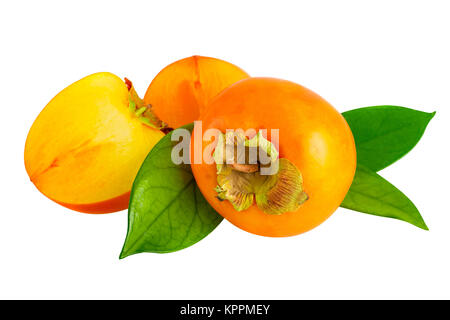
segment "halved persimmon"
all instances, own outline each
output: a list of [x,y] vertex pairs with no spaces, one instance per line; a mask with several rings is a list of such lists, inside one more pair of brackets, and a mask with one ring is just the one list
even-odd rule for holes
[[151,149],[165,134],[160,130],[161,124],[153,118],[151,112],[137,95],[129,81],[125,82],[111,73],[101,72],[86,77],[70,85],[53,98],[37,117],[30,130],[26,142],[24,156],[26,170],[31,180],[40,191],[49,198],[62,205],[74,210],[90,213],[106,213],[127,209],[132,184],[140,166]]

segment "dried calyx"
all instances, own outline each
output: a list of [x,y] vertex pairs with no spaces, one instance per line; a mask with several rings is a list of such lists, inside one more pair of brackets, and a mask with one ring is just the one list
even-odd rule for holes
[[168,128],[167,124],[162,121],[153,113],[151,105],[146,105],[142,99],[137,94],[132,83],[129,79],[125,78],[125,84],[127,85],[129,93],[129,111],[132,113],[144,124],[155,129],[160,130],[166,133],[172,130],[171,128]]
[[249,140],[245,135],[235,132],[230,132],[220,135],[213,155],[217,168],[217,179],[218,185],[216,189],[219,200],[229,200],[237,211],[243,211],[250,207],[254,201],[261,210],[268,214],[278,215],[295,210],[309,198],[303,189],[303,180],[300,172],[295,165],[287,159],[278,157],[278,152],[271,142],[264,138],[260,132]]

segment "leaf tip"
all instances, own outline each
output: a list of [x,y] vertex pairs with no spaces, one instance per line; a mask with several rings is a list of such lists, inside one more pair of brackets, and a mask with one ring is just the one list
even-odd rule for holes
[[127,257],[127,255],[122,253],[120,253],[119,258],[119,260],[122,260]]
[[121,260],[133,254],[129,252],[125,247],[126,246],[124,246],[121,251],[119,256],[119,260]]
[[430,120],[433,119],[436,114],[436,111],[434,111],[430,113]]
[[419,219],[414,222],[410,222],[410,223],[419,228],[426,231],[429,231],[429,229],[427,225],[424,220],[420,214],[419,212]]
[[426,231],[429,231],[429,229],[425,222],[423,221],[421,224],[417,225],[418,227]]

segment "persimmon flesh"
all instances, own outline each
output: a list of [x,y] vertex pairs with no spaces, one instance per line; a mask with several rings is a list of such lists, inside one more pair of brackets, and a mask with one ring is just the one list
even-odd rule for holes
[[158,127],[159,123],[151,123],[154,119],[148,116],[149,111],[137,95],[129,81],[125,82],[111,73],[102,72],[90,75],[70,85],[53,98],[37,117],[28,134],[24,154],[26,170],[31,180],[44,195],[58,203],[71,209],[88,213],[105,213],[127,209],[132,184],[140,166],[151,149],[165,135]]
[[[229,201],[220,197],[218,184],[217,165],[204,162],[191,164],[197,183],[202,193],[215,210],[232,223],[242,229],[255,234],[274,237],[292,236],[305,232],[317,226],[327,219],[339,206],[344,198],[352,182],[356,167],[356,153],[354,141],[350,128],[339,112],[317,94],[293,82],[270,78],[251,78],[240,81],[226,89],[211,101],[201,118],[203,132],[209,129],[217,129],[224,134],[227,129],[267,129],[266,139],[271,142],[271,129],[279,129],[279,144],[274,143],[280,161],[292,164],[299,172],[296,183],[300,183],[298,190],[298,205],[286,212],[278,210],[275,214],[254,202],[240,211]],[[197,140],[195,129],[191,142],[192,152],[196,152],[195,141],[202,141],[201,150],[209,149],[210,141]],[[284,187],[281,193],[291,192]],[[241,172],[241,176],[255,173]]]

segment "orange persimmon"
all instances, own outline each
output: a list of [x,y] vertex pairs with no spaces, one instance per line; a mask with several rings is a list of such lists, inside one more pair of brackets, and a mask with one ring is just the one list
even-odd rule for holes
[[[266,129],[267,131],[255,145],[255,138],[247,135],[245,145],[262,147],[279,161],[279,172],[271,178],[266,178],[259,175],[255,168],[244,163],[245,168],[226,165],[226,169],[218,166],[218,162],[209,164],[204,161],[191,165],[197,183],[202,193],[214,209],[233,224],[244,230],[259,235],[277,237],[296,235],[307,231],[317,226],[324,221],[338,208],[345,196],[352,182],[356,167],[356,150],[351,130],[343,117],[325,100],[313,92],[293,82],[270,78],[249,78],[232,85],[223,91],[210,102],[201,117],[203,132],[209,129],[216,129],[223,133],[228,129]],[[279,143],[271,143],[271,131],[278,128],[279,136]],[[195,142],[200,140],[195,129],[191,142],[191,152],[196,152]],[[201,151],[210,150],[210,141],[204,141],[201,137]],[[215,158],[219,143],[213,153]]]
[[140,166],[151,149],[165,134],[159,130],[158,124],[151,116],[151,112],[137,95],[129,81],[125,82],[111,73],[102,72],[90,75],[70,85],[53,98],[37,117],[30,130],[26,142],[24,156],[26,170],[31,180],[44,195],[58,203],[71,209],[88,213],[104,213],[127,209],[132,184]]
[[150,84],[144,97],[145,103],[151,105],[153,111],[158,118],[167,124],[170,128],[177,128],[192,122],[198,119],[209,102],[213,98],[224,89],[234,83],[250,76],[238,67],[228,62],[214,58],[199,56],[193,56],[176,61],[169,65],[159,72]]

